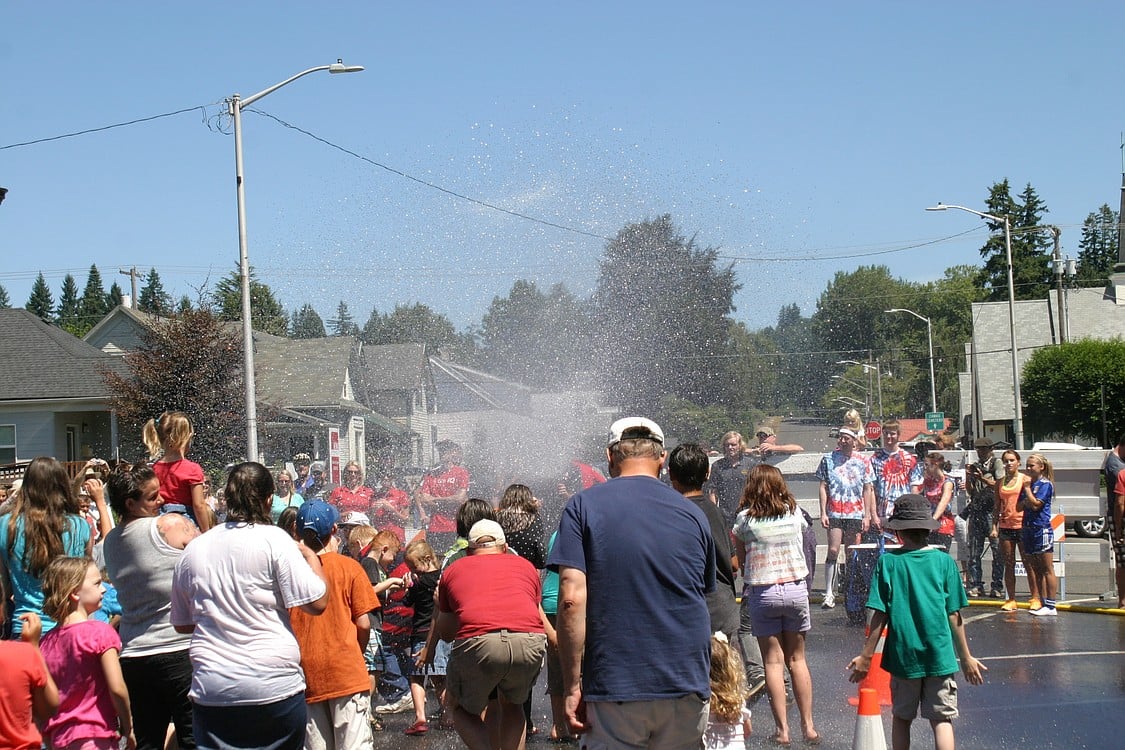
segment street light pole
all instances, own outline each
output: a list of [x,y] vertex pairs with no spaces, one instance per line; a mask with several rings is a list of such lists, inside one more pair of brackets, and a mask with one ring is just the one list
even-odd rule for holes
[[345,66],[339,58],[336,63],[310,68],[244,99],[237,92],[227,99],[228,112],[232,116],[235,151],[237,215],[240,259],[241,305],[244,354],[244,376],[246,423],[246,459],[252,461],[259,460],[258,447],[254,358],[251,318],[250,273],[246,228],[241,111],[254,102],[301,77],[311,73],[326,70],[332,73],[346,73],[363,71],[363,66]]
[[936,382],[934,372],[934,363],[932,339],[932,324],[930,319],[915,312],[908,309],[897,308],[884,311],[887,313],[907,313],[925,322],[927,326],[927,330],[929,357],[929,366],[931,386],[931,412],[937,412],[936,401]]
[[1007,269],[1009,327],[1011,346],[1011,363],[1013,383],[1014,417],[1013,424],[1016,450],[1024,450],[1023,416],[1020,377],[1014,308],[1015,296],[1010,221],[1007,216],[1000,217],[958,205],[939,204],[925,209],[929,211],[942,211],[953,209],[967,212],[1003,225],[1005,244]]
[[881,381],[882,374],[881,369],[878,364],[878,358],[875,365],[854,360],[838,360],[836,364],[847,364],[861,366],[868,375],[870,382],[870,371],[874,370],[876,374],[878,401],[879,420],[882,421],[884,416]]

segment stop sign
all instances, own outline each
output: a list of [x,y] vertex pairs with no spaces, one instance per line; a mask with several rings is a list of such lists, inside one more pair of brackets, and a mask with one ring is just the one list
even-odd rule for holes
[[881,424],[877,421],[872,420],[865,424],[865,437],[869,440],[873,441],[879,439],[881,435]]

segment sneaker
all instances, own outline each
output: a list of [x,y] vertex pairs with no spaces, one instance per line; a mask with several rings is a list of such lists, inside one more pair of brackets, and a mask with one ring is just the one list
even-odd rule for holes
[[1013,599],[1008,599],[998,608],[1002,611],[1015,611],[1017,608],[1017,602]]
[[1042,617],[1052,617],[1057,616],[1057,610],[1053,607],[1048,607],[1044,606],[1037,609],[1030,610],[1031,615]]
[[404,734],[414,736],[427,734],[429,730],[429,724],[425,721],[417,721],[404,730]]
[[836,605],[834,596],[830,595],[826,595],[822,603],[821,608],[824,609],[833,609]]
[[1043,608],[1043,602],[1037,598],[1030,598],[1028,606],[1029,610],[1037,610]]
[[978,598],[983,596],[983,590],[979,587],[972,587],[967,592],[967,596],[974,598]]
[[1004,593],[1000,589],[992,588],[989,594],[989,597],[995,599],[1000,599],[1004,598]]
[[389,714],[400,713],[412,710],[414,706],[411,694],[408,692],[400,699],[391,703],[381,705],[375,708],[375,712],[382,715]]
[[754,678],[750,683],[747,698],[753,701],[757,699],[767,684],[764,676],[765,675]]

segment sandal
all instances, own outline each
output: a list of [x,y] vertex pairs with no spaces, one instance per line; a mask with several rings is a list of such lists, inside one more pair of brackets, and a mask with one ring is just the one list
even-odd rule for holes
[[776,746],[783,747],[790,747],[792,743],[791,740],[782,740],[777,737],[779,736],[775,734],[769,738],[770,743]]
[[811,745],[819,745],[821,742],[821,736],[819,733],[811,736],[805,736],[804,740],[806,744]]

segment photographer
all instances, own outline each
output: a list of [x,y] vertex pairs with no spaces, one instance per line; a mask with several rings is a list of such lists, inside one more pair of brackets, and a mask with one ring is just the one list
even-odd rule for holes
[[1002,464],[993,452],[993,443],[987,438],[980,437],[973,441],[978,460],[966,466],[966,480],[970,501],[960,514],[968,523],[969,558],[967,576],[968,596],[984,596],[982,561],[986,543],[991,552],[992,556],[991,584],[989,594],[993,598],[1001,598],[1003,591],[1003,562],[999,549],[997,536],[992,528],[992,513],[995,501],[997,484],[1003,472]]

